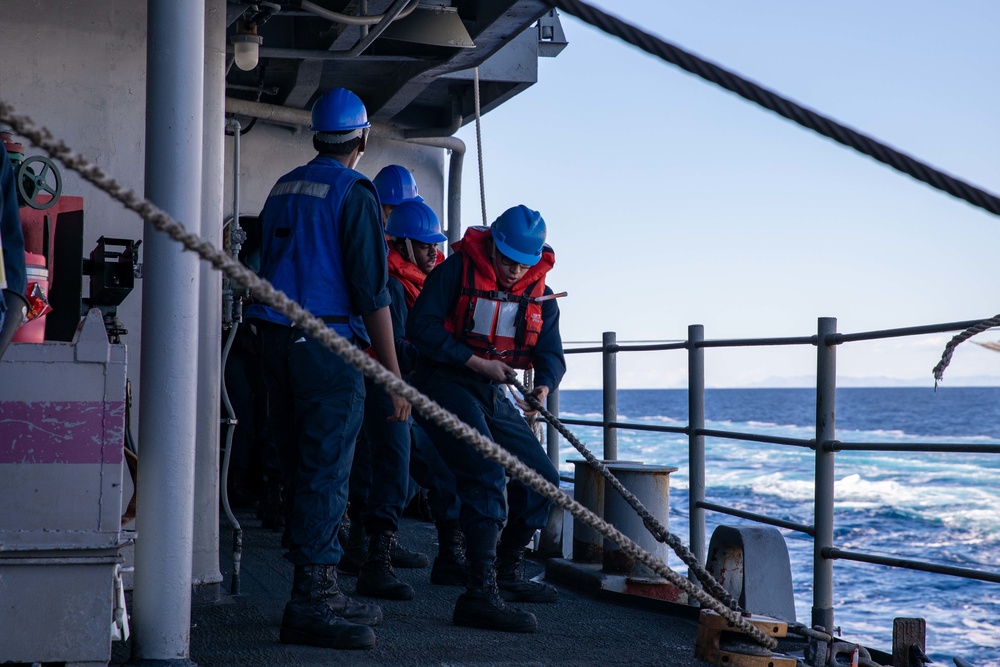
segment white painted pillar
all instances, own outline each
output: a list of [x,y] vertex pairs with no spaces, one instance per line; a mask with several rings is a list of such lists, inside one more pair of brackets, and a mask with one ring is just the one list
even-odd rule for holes
[[[137,490],[137,519],[133,660],[163,664],[189,664],[196,414],[197,395],[199,259],[147,223],[144,227],[144,275],[142,283],[141,402],[139,437],[141,444]],[[148,198],[196,233],[200,229],[201,205],[205,0],[149,0],[147,23],[147,78],[145,192]]]

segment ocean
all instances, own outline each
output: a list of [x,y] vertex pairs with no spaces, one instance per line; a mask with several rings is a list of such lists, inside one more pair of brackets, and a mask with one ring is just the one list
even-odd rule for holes
[[[1000,455],[866,452],[840,452],[836,457],[834,543],[839,548],[1000,572]],[[834,561],[834,618],[846,639],[890,651],[893,617],[921,617],[927,620],[927,654],[938,664],[952,664],[952,656],[961,656],[979,667],[1000,667],[1000,584],[842,560]],[[947,387],[933,388],[842,388],[837,391],[836,415],[837,437],[840,441],[891,442],[1000,443],[1000,388]],[[809,449],[710,438],[706,439],[707,501],[811,525],[814,459]],[[782,389],[707,389],[705,427],[796,438],[815,436],[815,389]],[[670,529],[688,543],[688,487],[687,438],[683,435],[621,430],[618,436],[618,458],[679,467],[671,476]],[[683,426],[687,421],[687,390],[619,390],[618,421]],[[812,600],[812,539],[800,533],[782,530],[790,554],[798,622],[810,623]],[[561,390],[560,414],[565,417],[600,420],[602,408],[601,390]],[[601,428],[574,426],[569,428],[600,458],[602,437]],[[560,446],[561,471],[572,474],[573,465],[566,462],[581,456],[563,439]],[[746,523],[740,519],[708,511],[707,537],[717,525]],[[675,556],[668,564],[682,573],[687,569]]]

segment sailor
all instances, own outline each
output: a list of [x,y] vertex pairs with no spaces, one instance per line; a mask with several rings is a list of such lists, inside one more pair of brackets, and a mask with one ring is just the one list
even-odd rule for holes
[[[393,567],[426,567],[429,563],[427,556],[400,546],[395,537],[401,515],[409,500],[411,437],[411,424],[388,421],[393,405],[385,391],[366,378],[366,394],[362,435],[358,442],[352,470],[349,513],[351,521],[348,545],[339,569],[349,573],[348,567],[358,567],[356,591],[359,595],[398,600],[414,599],[414,588],[398,579]],[[390,245],[388,259],[392,322],[397,358],[404,374],[411,370],[412,362],[408,364],[412,350],[404,340],[406,294],[398,278],[405,274],[408,286],[418,279],[422,286],[424,270],[430,271],[438,260],[436,243],[444,241],[436,215],[421,199],[398,200],[401,195],[417,196],[414,188],[404,193],[397,187],[400,181],[394,170],[387,168],[395,178],[381,180],[380,201],[383,194],[396,204],[382,206],[390,209],[387,236],[393,236],[406,229],[420,228],[425,243],[404,239],[407,244],[417,243],[421,247],[420,266],[403,259],[396,244]],[[408,174],[404,167],[393,166]]]
[[[389,288],[392,299],[392,316],[397,355],[404,378],[411,376],[416,367],[419,351],[405,338],[405,324],[409,310],[422,290],[427,276],[446,257],[437,247],[448,238],[441,233],[440,222],[432,209],[420,200],[412,199],[399,203],[389,215],[386,232],[390,238],[389,265]],[[459,503],[454,476],[431,443],[424,429],[415,423],[410,424],[410,474],[419,486],[427,490],[428,507],[436,525],[439,545],[430,576],[431,583],[441,585],[465,585],[468,579],[463,535],[459,522]]]
[[[378,549],[382,541],[389,544],[389,564],[383,563],[376,557],[356,584],[358,594],[389,599],[410,600],[414,594],[412,588],[398,580],[391,568],[423,568],[429,564],[428,555],[405,548],[394,536],[390,539],[385,533],[396,532],[399,518],[410,499],[409,454],[410,450],[409,427],[405,424],[385,422],[386,412],[391,406],[387,394],[366,377],[366,392],[364,425],[356,446],[350,479],[347,529],[343,557],[338,566],[340,572],[354,576],[360,575],[370,556],[380,556]],[[414,177],[407,168],[394,164],[382,168],[372,181],[379,196],[384,224],[395,207],[409,201],[422,202]],[[395,319],[397,298],[393,298],[393,315]],[[397,326],[394,318],[394,336]]]
[[[558,484],[558,473],[518,409],[505,397],[504,384],[518,368],[535,368],[534,397],[543,402],[565,373],[556,300],[541,298],[552,293],[544,278],[555,262],[553,250],[545,244],[546,226],[541,214],[522,205],[508,209],[488,227],[471,227],[453,248],[457,251],[430,274],[407,319],[407,337],[421,352],[412,384],[447,409],[510,452],[553,484]],[[538,628],[533,614],[508,606],[505,601],[554,602],[558,596],[555,587],[525,579],[523,569],[524,550],[537,529],[545,526],[551,502],[514,479],[507,486],[505,471],[499,464],[482,456],[471,444],[458,440],[433,423],[418,417],[433,443],[456,477],[469,569],[467,589],[456,602],[452,621],[457,625],[530,633]]]
[[413,175],[406,167],[396,164],[392,164],[381,169],[374,178],[373,182],[379,195],[383,213],[383,223],[387,224],[388,218],[394,208],[404,202],[411,201],[423,202],[423,198],[419,194],[418,188]]
[[24,241],[20,218],[14,171],[4,144],[0,141],[0,245],[2,249],[0,256],[0,289],[2,293],[0,300],[0,359],[4,353],[22,322],[28,305],[25,297],[27,289]]
[[[281,642],[335,648],[371,648],[376,640],[370,627],[382,620],[381,608],[352,600],[339,591],[335,567],[343,552],[336,536],[346,504],[350,469],[365,391],[362,373],[295,327],[283,314],[257,303],[248,309],[247,318],[255,318],[260,336],[270,422],[279,452],[286,484],[286,519],[283,540],[287,559],[295,565],[292,592],[281,621]],[[370,181],[354,169],[366,147],[370,125],[364,105],[354,93],[338,87],[323,94],[312,108],[313,145],[319,154],[312,161],[281,177],[272,189],[262,211],[261,276],[328,323],[330,328],[364,348],[373,347],[381,363],[399,377],[390,320],[385,243],[377,195]],[[411,409],[404,399],[392,396],[392,420],[405,422]]]

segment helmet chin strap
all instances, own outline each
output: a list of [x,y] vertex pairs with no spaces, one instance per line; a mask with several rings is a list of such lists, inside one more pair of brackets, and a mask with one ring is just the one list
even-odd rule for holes
[[355,169],[361,158],[364,154],[370,129],[366,127],[360,130],[360,134],[361,142],[356,156],[349,166],[350,169]]
[[416,260],[414,252],[412,246],[410,238],[404,238],[405,244],[409,256],[408,259],[410,262],[416,264]]

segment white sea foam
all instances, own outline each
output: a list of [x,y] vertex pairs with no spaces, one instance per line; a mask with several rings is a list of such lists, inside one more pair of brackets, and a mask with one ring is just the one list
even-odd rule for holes
[[963,617],[961,621],[962,625],[966,630],[966,638],[973,643],[981,647],[992,648],[1000,648],[1000,623],[983,621]]
[[[835,514],[836,544],[839,548],[992,571],[1000,569],[1000,456],[971,453],[916,453],[865,451],[844,451],[836,453]],[[869,564],[837,560],[835,566],[837,622],[850,640],[881,648],[890,646],[893,616],[922,616],[928,621],[928,652],[937,663],[950,664],[952,654],[969,656],[978,667],[1000,667],[994,658],[1000,651],[1000,597],[995,584]],[[707,437],[706,442],[708,501],[810,524],[814,493],[815,452],[808,448]],[[913,417],[909,397],[888,395],[878,429],[855,429],[839,428],[835,436],[843,442],[1000,444],[993,427],[998,393],[987,396],[993,403],[980,409],[966,403],[952,406],[942,422]],[[685,435],[623,430],[619,432],[619,457],[680,467],[671,477],[671,527],[684,532],[687,523],[688,439]],[[722,419],[706,422],[707,428],[806,440],[816,437],[809,410],[803,410],[801,424],[789,423],[786,410],[775,418],[763,411],[753,420]],[[796,532],[782,531],[791,556],[796,608],[802,619],[809,617],[813,539]],[[651,424],[685,424],[684,403],[670,404],[654,396],[649,404],[663,405],[662,413],[628,420]],[[601,452],[601,428],[571,428],[588,436],[596,453]],[[741,522],[717,513],[708,513],[709,531],[720,523]],[[642,416],[643,406],[620,399],[625,412]],[[772,397],[775,406],[788,399],[785,393]],[[883,406],[872,403],[868,419]],[[562,450],[576,459],[580,456],[569,448]],[[883,393],[864,397],[879,402]],[[712,410],[710,416],[727,416],[724,412]],[[588,414],[587,418],[599,420],[601,414]]]

